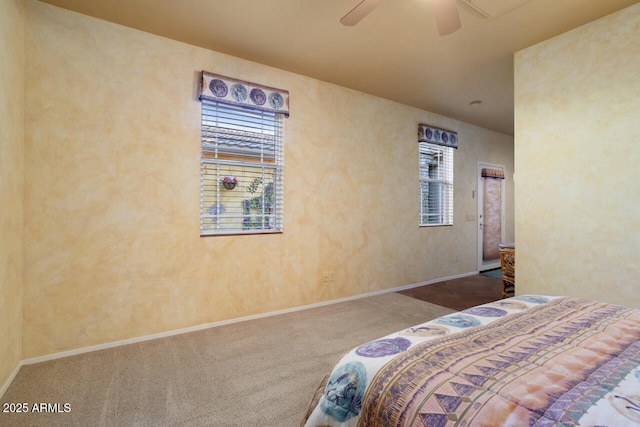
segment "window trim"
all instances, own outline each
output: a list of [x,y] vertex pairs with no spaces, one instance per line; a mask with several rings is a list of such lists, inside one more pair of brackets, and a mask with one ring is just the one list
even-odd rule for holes
[[[284,118],[289,117],[289,91],[208,72],[203,70],[200,75],[200,88],[199,99],[202,103],[201,114],[200,183],[200,236],[273,234],[284,232]],[[203,217],[209,214],[218,220],[224,217],[220,186],[224,186],[225,191],[233,191],[237,185],[221,182],[220,178],[235,172],[234,167],[253,183],[243,188],[252,195],[247,199],[237,194],[232,197],[232,203],[238,202],[242,206],[234,205],[226,218],[242,217],[241,223],[234,228],[223,229],[203,227]],[[211,114],[206,109],[211,107],[251,111],[254,116],[241,117],[231,112]],[[256,209],[262,228],[245,229],[247,217],[251,227],[252,209]],[[265,168],[274,169],[271,192],[265,176]],[[274,229],[264,229],[265,218],[273,218]],[[207,202],[213,202],[208,208],[204,208],[205,180],[209,198]],[[207,168],[215,164],[215,173],[209,174]],[[260,184],[262,196],[253,195]],[[264,114],[272,118],[271,124],[264,120]],[[242,162],[242,166],[232,166],[231,162]],[[259,168],[257,175],[250,171]],[[267,211],[272,205],[275,212]],[[226,166],[226,170],[222,173],[221,166]]]
[[[201,115],[200,184],[200,236],[275,234],[284,232],[284,119],[282,114],[276,114],[253,108],[214,101],[209,99],[202,99]],[[265,191],[268,185],[263,185],[262,200],[259,213],[255,214],[247,213],[246,202],[252,203],[257,196],[237,199],[242,205],[236,208],[236,213],[211,213],[213,206],[221,206],[221,190],[217,182],[221,175],[220,166],[257,169],[258,178],[265,182],[265,170],[269,169],[273,171],[273,213],[266,212]],[[218,132],[211,123],[211,119],[216,119],[221,111],[223,115],[232,112],[242,118],[242,113],[249,113],[246,117],[253,114],[268,118],[268,127],[274,129],[274,134],[267,136],[261,135],[257,136],[260,132],[241,131],[237,132],[229,132],[222,126]],[[233,140],[234,133],[241,141],[248,138],[259,141],[273,140],[273,151],[267,156],[255,156],[256,149],[248,148],[246,153],[239,152],[237,157],[221,154],[216,149],[216,133],[226,141]],[[225,229],[219,227],[216,219],[216,227],[204,227],[204,221],[213,218],[237,219],[238,227]],[[217,185],[212,206],[205,208],[205,179]],[[259,220],[260,228],[246,228],[248,219]],[[204,174],[208,167],[216,168],[215,179],[211,181],[211,175]],[[272,223],[274,228],[264,228],[265,223]],[[257,223],[249,222],[250,226]],[[241,125],[244,120],[239,120]]]
[[[419,220],[419,227],[431,227],[454,226],[454,148],[440,144],[435,144],[427,142],[419,142],[418,154],[419,180],[419,204],[418,208]],[[440,221],[434,223],[424,222],[423,220],[428,213],[423,212],[423,199],[425,196],[423,189],[424,183],[434,183],[441,184],[440,192],[449,193],[442,195],[441,202],[438,211],[435,215],[440,216]],[[444,177],[440,178],[434,178],[422,175],[422,156],[427,150],[431,152],[435,150],[443,154],[445,164]]]

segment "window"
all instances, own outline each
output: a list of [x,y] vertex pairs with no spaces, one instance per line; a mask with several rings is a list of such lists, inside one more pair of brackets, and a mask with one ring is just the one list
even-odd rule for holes
[[[444,225],[453,225],[453,160],[454,150],[457,146],[457,138],[455,133],[436,129],[420,125],[419,132],[419,179],[420,189],[419,226]],[[436,143],[426,142],[434,139]]]
[[[200,235],[272,233],[283,231],[283,131],[284,125],[283,114],[263,109],[212,100],[202,96],[201,146]],[[212,79],[216,84],[220,84],[218,79]]]

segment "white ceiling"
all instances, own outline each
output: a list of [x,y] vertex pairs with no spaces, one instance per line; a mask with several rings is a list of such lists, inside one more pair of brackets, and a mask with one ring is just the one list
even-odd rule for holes
[[[519,50],[634,4],[640,0],[457,0],[463,28],[450,35],[439,37],[432,10],[432,0],[386,0],[354,27],[343,27],[338,20],[361,0],[40,0],[48,3],[148,32],[351,88],[508,134],[513,136],[513,53]],[[464,2],[470,1],[497,15],[489,19]],[[480,105],[469,105],[474,100],[482,100]]]

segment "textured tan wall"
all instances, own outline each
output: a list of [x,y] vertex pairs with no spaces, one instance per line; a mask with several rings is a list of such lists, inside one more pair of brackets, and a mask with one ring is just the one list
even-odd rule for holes
[[546,292],[592,298],[640,308],[640,295],[637,284],[640,273],[640,107],[640,5],[636,5],[517,53],[515,60],[515,99],[516,129],[515,147],[516,171],[516,225],[517,247],[516,289],[518,293]]
[[23,142],[24,138],[23,103],[24,77],[24,6],[21,0],[0,1],[0,388],[21,360],[22,344],[23,242],[22,238],[23,218]]
[[[477,223],[466,218],[477,214],[475,198],[477,161],[505,164],[509,178],[513,170],[513,138],[323,82],[147,34],[32,1],[28,3],[26,120],[27,180],[25,198],[25,276],[26,284],[24,346],[25,358],[154,333],[356,295],[477,270]],[[199,237],[199,104],[197,98],[198,71],[202,69],[291,91],[291,117],[286,120],[285,176],[285,232],[279,235]],[[417,126],[420,121],[458,131],[461,146],[455,157],[456,186],[454,227],[418,228]],[[513,214],[509,210],[507,238],[513,239]],[[508,207],[513,207],[513,187],[508,183]],[[323,272],[333,272],[334,281],[323,283]]]

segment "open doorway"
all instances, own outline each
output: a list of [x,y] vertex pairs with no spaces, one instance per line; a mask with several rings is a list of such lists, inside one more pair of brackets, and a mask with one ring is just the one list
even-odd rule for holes
[[500,267],[499,245],[504,241],[505,217],[504,212],[505,208],[504,197],[505,190],[504,177],[504,166],[479,162],[478,169],[478,271],[484,271]]

